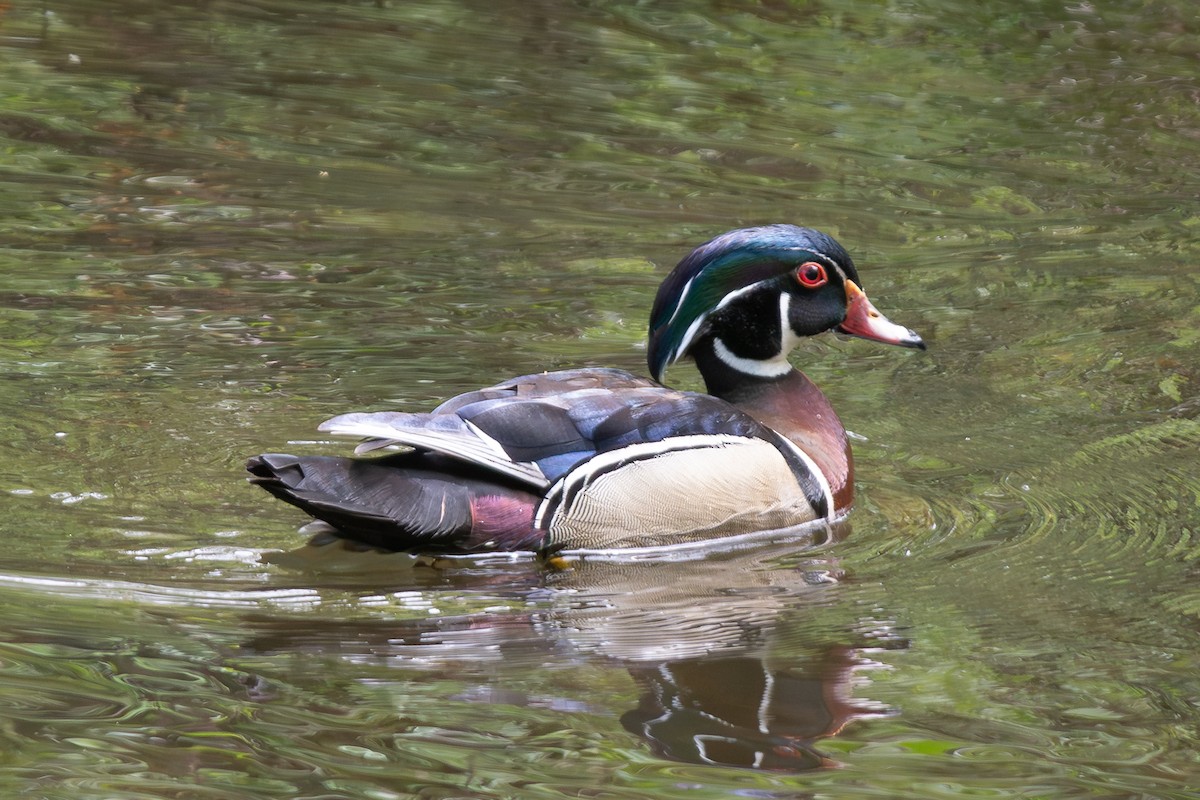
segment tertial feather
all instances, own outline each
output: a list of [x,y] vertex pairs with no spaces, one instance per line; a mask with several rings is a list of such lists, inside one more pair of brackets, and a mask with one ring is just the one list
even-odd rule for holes
[[489,468],[536,488],[546,488],[550,483],[535,463],[514,461],[504,449],[466,420],[451,414],[419,414],[400,412],[376,412],[372,413],[350,413],[331,418],[320,425],[319,430],[337,435],[355,436],[427,450]]

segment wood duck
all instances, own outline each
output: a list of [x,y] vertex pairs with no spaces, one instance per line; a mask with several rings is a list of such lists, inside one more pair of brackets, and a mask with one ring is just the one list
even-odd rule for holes
[[[889,321],[869,302],[850,256],[832,237],[809,228],[779,224],[730,231],[696,248],[673,269],[656,293],[649,330],[648,365],[653,380],[615,369],[589,368],[528,375],[449,399],[428,414],[390,411],[342,414],[319,425],[323,432],[365,438],[355,454],[387,450],[391,454],[373,458],[265,454],[249,459],[250,481],[330,525],[338,536],[388,550],[419,550],[464,553],[516,550],[549,551],[663,547],[835,519],[849,511],[853,500],[853,463],[845,430],[824,394],[786,359],[800,338],[829,330],[906,347],[925,349],[917,333]],[[695,360],[708,393],[680,391],[661,384],[665,369],[686,356]]]

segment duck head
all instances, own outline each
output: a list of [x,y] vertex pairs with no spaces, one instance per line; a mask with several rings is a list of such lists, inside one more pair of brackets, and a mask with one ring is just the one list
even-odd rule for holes
[[830,330],[890,344],[925,349],[924,341],[914,331],[889,321],[875,308],[861,288],[861,281],[849,253],[832,237],[809,228],[781,224],[730,231],[698,247],[677,265],[659,288],[651,314],[648,365],[654,379],[661,382],[666,367],[687,356],[710,350],[723,367],[751,378],[766,379],[780,377],[792,371],[786,356],[801,338]]

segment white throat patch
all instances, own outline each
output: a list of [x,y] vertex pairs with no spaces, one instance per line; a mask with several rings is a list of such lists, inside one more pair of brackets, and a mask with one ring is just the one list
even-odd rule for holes
[[740,372],[760,377],[769,378],[780,377],[788,373],[792,368],[785,355],[781,353],[770,359],[759,360],[743,358],[731,352],[721,339],[714,339],[713,345],[715,354],[723,363]]
[[718,338],[714,340],[714,353],[724,363],[739,372],[765,378],[781,377],[791,371],[792,367],[787,358],[788,354],[799,343],[799,339],[789,325],[789,313],[791,297],[788,293],[782,292],[779,299],[779,308],[781,332],[780,351],[773,357],[761,360],[744,358],[736,355]]

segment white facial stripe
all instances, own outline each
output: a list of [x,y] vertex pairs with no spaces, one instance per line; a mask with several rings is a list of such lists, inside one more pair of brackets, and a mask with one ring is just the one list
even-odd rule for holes
[[780,356],[784,358],[798,345],[800,338],[790,326],[790,309],[791,295],[785,291],[780,293],[780,307],[781,345]]
[[770,280],[765,280],[754,283],[733,291],[725,295],[715,307],[714,310],[718,310],[724,307],[733,300],[737,298],[753,291],[768,283]]
[[677,300],[676,305],[670,317],[663,327],[669,327],[678,315],[694,283],[695,277],[687,281]]
[[785,355],[781,353],[770,359],[760,360],[743,358],[732,353],[720,339],[714,339],[714,353],[724,363],[739,372],[765,378],[776,378],[787,374],[792,368]]
[[815,251],[810,251],[822,259],[836,271],[844,283],[847,278],[846,274],[838,262],[834,259],[822,253]]
[[733,291],[725,295],[715,307],[710,312],[700,315],[688,328],[678,346],[672,350],[667,363],[673,363],[681,353],[686,352],[692,341],[698,333],[703,323],[712,312],[721,309],[733,300],[754,290],[769,282],[764,280],[749,285]]
[[707,318],[707,313],[697,318],[689,327],[679,345],[672,351],[667,363],[673,363],[678,357],[679,353],[684,352],[689,347],[692,340],[696,335],[700,327]]
[[847,278],[846,274],[836,259],[834,259],[823,253],[808,248],[800,247],[787,249],[802,251],[806,251],[811,253],[815,256],[824,261],[826,265],[831,266],[838,274],[844,282]]
[[743,358],[735,354],[719,339],[714,339],[714,352],[721,361],[737,371],[760,377],[769,378],[781,377],[791,371],[792,367],[786,358],[799,342],[800,338],[791,328],[789,318],[791,295],[786,292],[781,292],[779,298],[780,350],[773,358],[760,360]]

